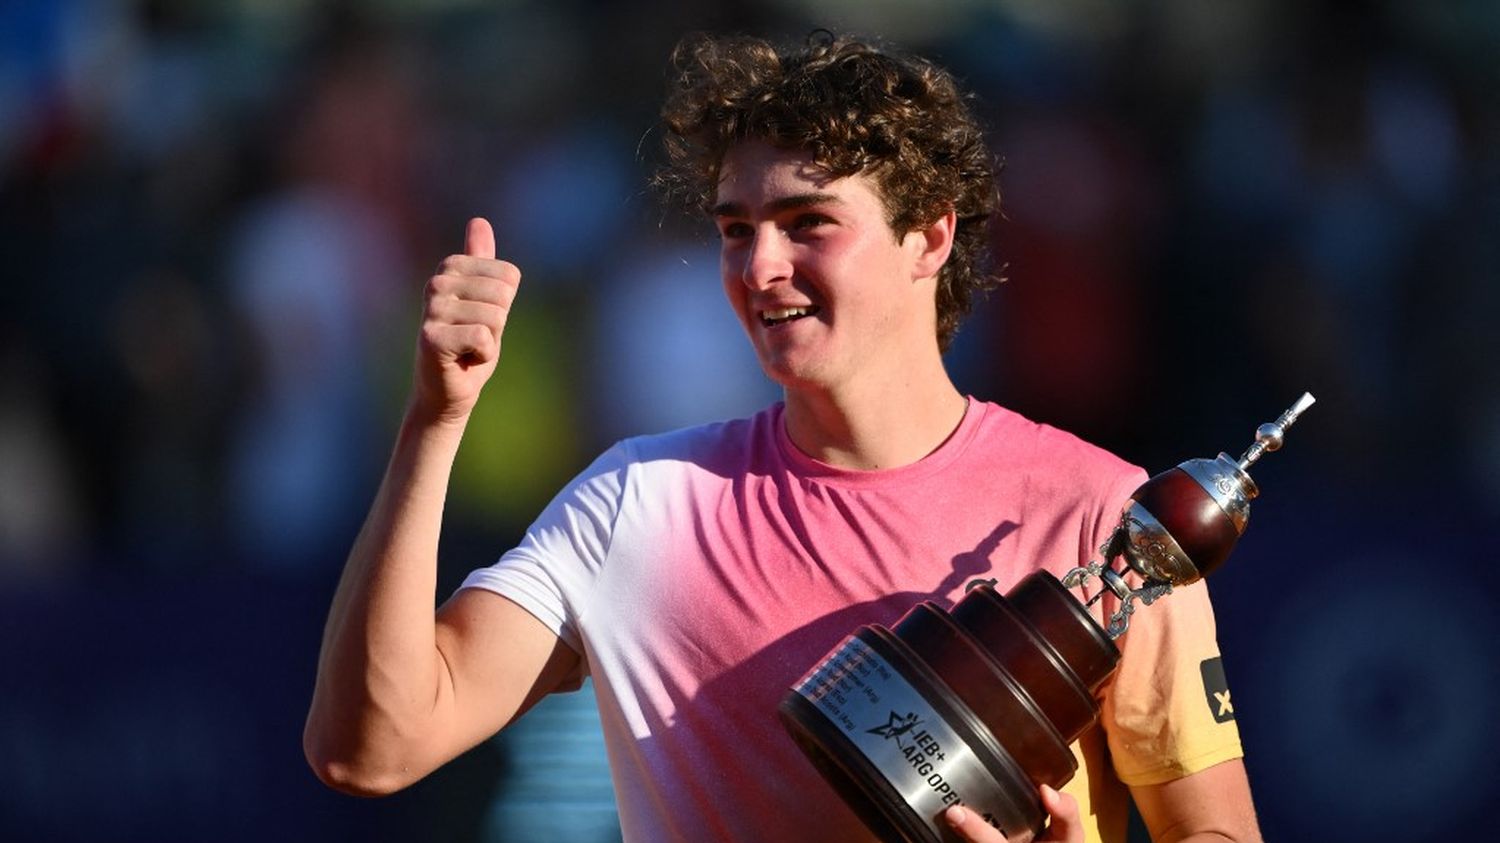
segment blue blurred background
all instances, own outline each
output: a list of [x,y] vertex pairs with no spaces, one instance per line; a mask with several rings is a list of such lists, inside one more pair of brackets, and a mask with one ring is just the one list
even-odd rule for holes
[[1223,649],[1263,825],[1273,841],[1476,838],[1500,794],[1496,592],[1487,576],[1500,509],[1500,9],[1481,0],[1342,2],[1151,0],[780,0],[758,3],[424,0],[331,4],[306,0],[4,0],[0,5],[0,840],[610,840],[618,837],[588,692],[553,699],[508,732],[395,798],[364,802],[325,791],[305,766],[298,743],[324,614],[347,546],[372,495],[404,400],[423,280],[440,257],[461,247],[464,219],[486,214],[527,278],[499,371],[460,453],[441,554],[441,594],[510,545],[555,488],[616,437],[751,411],[773,398],[719,293],[711,228],[664,212],[645,184],[659,140],[654,124],[671,45],[689,29],[800,36],[816,25],[883,36],[940,60],[966,80],[1002,157],[1006,220],[995,235],[1010,281],[980,305],[949,357],[960,387],[1082,434],[1153,470],[1249,445],[1251,433],[1308,388],[1320,401],[1256,475],[1265,494],[1234,560],[1214,581]]

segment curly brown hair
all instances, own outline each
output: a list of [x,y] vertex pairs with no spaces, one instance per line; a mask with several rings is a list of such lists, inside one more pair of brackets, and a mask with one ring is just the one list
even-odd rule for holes
[[949,72],[920,57],[904,55],[868,41],[839,37],[819,30],[798,47],[786,50],[760,38],[689,35],[672,52],[673,81],[662,110],[666,161],[654,180],[669,196],[693,209],[707,210],[714,200],[723,159],[729,148],[748,139],[761,139],[780,147],[807,150],[816,164],[836,178],[865,173],[876,180],[890,227],[898,237],[931,224],[952,208],[957,220],[953,252],[939,274],[936,298],[938,347],[946,350],[962,319],[972,308],[974,292],[991,288],[1000,280],[988,271],[988,220],[999,208],[995,160],[961,90]]

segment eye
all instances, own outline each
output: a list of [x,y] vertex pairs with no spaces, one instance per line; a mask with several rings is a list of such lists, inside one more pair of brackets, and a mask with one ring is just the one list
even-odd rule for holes
[[753,235],[753,230],[751,226],[745,222],[729,220],[723,220],[719,226],[719,232],[722,240],[740,239]]
[[810,230],[832,222],[831,218],[819,213],[804,213],[796,216],[793,221],[792,226],[793,230]]

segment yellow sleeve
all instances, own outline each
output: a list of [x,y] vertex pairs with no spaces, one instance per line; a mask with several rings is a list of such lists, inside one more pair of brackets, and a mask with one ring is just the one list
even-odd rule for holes
[[1243,752],[1217,644],[1215,622],[1206,584],[1202,581],[1175,590],[1150,606],[1138,606],[1127,631],[1118,642],[1122,655],[1118,671],[1102,697],[1101,718],[1116,775],[1127,785],[1153,785],[1180,778],[1233,758],[1242,757]]

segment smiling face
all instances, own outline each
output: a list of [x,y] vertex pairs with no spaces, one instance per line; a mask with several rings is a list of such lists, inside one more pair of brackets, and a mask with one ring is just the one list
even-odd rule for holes
[[725,157],[712,214],[721,236],[721,273],[726,293],[768,375],[788,389],[834,390],[870,379],[899,378],[937,359],[935,275],[947,253],[946,244],[935,252],[929,236],[915,231],[898,238],[888,223],[875,180],[863,175],[834,179],[814,164],[809,154],[748,140],[732,148]]

